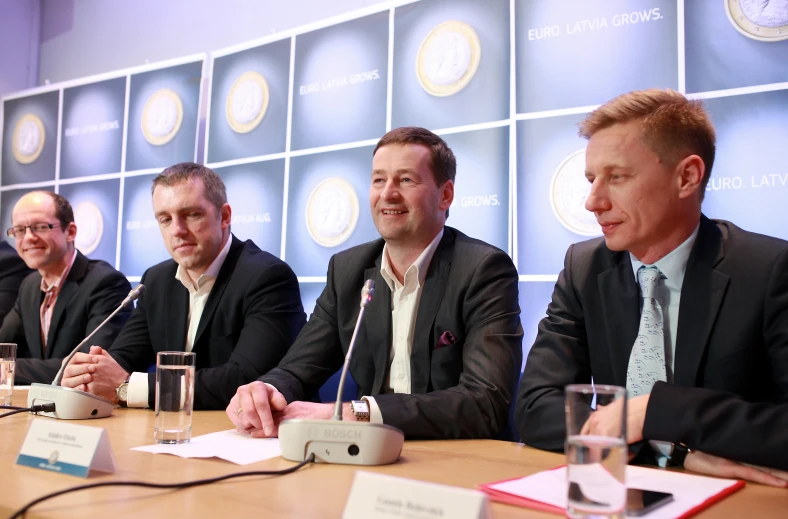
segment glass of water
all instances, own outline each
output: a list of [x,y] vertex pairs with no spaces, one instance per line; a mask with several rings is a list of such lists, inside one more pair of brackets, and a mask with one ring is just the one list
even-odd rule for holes
[[156,379],[154,439],[156,443],[184,443],[190,441],[191,434],[196,354],[184,352],[159,352],[157,356]]
[[566,443],[568,494],[567,516],[573,518],[624,517],[627,493],[625,475],[628,458],[628,446],[626,440],[626,389],[618,386],[570,385],[565,389],[566,401],[565,405],[567,436]]
[[13,396],[15,361],[17,345],[12,343],[0,343],[0,405],[12,405],[11,401]]

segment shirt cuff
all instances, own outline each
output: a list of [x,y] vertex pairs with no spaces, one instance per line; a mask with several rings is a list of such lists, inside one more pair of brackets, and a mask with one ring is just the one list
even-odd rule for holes
[[367,402],[369,406],[370,416],[370,423],[384,424],[382,414],[378,405],[373,397],[365,396],[361,399]]
[[137,408],[148,408],[148,374],[140,372],[133,372],[130,377],[127,390],[127,406]]

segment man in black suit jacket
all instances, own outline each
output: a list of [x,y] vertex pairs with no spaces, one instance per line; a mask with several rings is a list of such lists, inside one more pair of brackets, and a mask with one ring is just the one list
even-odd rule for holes
[[[129,293],[130,287],[126,277],[104,261],[90,260],[75,249],[74,240],[78,231],[75,223],[71,206],[65,198],[52,192],[36,191],[25,195],[15,205],[12,216],[13,226],[6,233],[15,237],[17,250],[28,266],[37,271],[25,278],[13,308],[6,316],[0,329],[0,342],[17,342],[17,360],[14,379],[17,384],[48,383],[54,379],[61,365],[61,360],[115,310]],[[124,308],[92,337],[95,344],[108,346],[119,333],[130,314],[130,310]]]
[[[523,373],[516,409],[517,427],[525,443],[542,449],[561,450],[565,439],[564,386],[576,383],[612,384],[629,388],[627,433],[630,444],[649,439],[659,461],[675,462],[684,446],[654,443],[676,441],[679,423],[663,419],[704,399],[699,387],[730,392],[728,397],[761,402],[785,401],[788,389],[788,242],[743,231],[729,222],[709,220],[700,213],[702,198],[714,158],[714,131],[700,101],[688,101],[677,92],[652,90],[625,94],[592,112],[581,125],[580,134],[589,139],[586,155],[586,175],[592,186],[586,205],[601,224],[605,237],[571,246]],[[662,376],[655,376],[640,395],[633,387],[633,361],[639,353],[641,305],[648,304],[636,281],[636,272],[652,266],[660,269],[663,284],[655,296],[664,319],[656,324],[662,329],[660,349]],[[715,466],[699,466],[691,460],[705,450],[723,453],[714,447],[721,419],[705,412],[687,446],[697,451],[686,458],[688,467],[719,474]],[[649,396],[655,379],[674,384],[673,395],[681,388],[681,399]],[[764,453],[773,452],[778,432],[763,431],[763,437],[749,439]],[[591,416],[587,432],[604,431],[610,419],[603,407]],[[756,478],[747,467],[728,462],[734,476]]]
[[0,323],[12,308],[18,296],[19,288],[24,278],[32,272],[26,265],[16,252],[13,247],[4,241],[0,241]]
[[212,170],[196,164],[186,163],[169,167],[153,181],[153,207],[167,248],[173,258],[148,269],[140,281],[146,287],[128,323],[108,351],[95,347],[87,354],[78,354],[65,370],[63,385],[83,389],[130,407],[154,407],[155,372],[148,373],[159,351],[191,351],[196,353],[194,409],[224,409],[239,385],[247,383],[276,366],[292,343],[305,321],[297,279],[287,264],[259,248],[251,241],[241,242],[230,233],[231,212],[223,182]]
[[444,225],[453,194],[456,161],[443,139],[421,128],[399,128],[383,137],[374,151],[370,198],[373,219],[382,238],[334,255],[328,267],[327,284],[307,325],[279,366],[253,383],[238,389],[226,412],[239,430],[257,436],[275,436],[279,422],[291,418],[330,418],[333,405],[303,402],[342,366],[359,312],[361,289],[366,279],[375,280],[375,291],[358,334],[350,369],[361,398],[343,406],[343,419],[381,422],[400,428],[408,438],[493,438],[504,430],[522,359],[517,273],[510,258],[502,251]]

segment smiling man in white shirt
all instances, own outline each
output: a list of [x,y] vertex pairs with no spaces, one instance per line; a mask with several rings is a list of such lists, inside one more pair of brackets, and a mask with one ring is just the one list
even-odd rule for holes
[[279,422],[292,418],[331,418],[333,405],[305,402],[342,365],[358,315],[361,290],[365,280],[374,279],[376,290],[359,331],[349,371],[358,385],[358,399],[343,405],[343,419],[384,423],[400,428],[408,438],[493,438],[506,429],[509,409],[522,360],[517,271],[507,253],[444,225],[454,196],[456,160],[444,140],[427,130],[413,127],[394,129],[381,139],[374,150],[369,195],[371,215],[381,238],[334,255],[328,265],[327,286],[317,301],[313,315],[280,365],[257,381],[239,388],[226,411],[238,430],[259,437],[277,436]]

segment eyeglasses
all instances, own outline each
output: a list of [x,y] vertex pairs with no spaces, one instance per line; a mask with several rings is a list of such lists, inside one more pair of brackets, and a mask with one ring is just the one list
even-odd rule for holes
[[55,223],[56,224],[48,223],[37,223],[29,226],[15,226],[7,229],[6,233],[8,237],[14,237],[18,239],[24,237],[27,229],[29,228],[34,235],[43,234],[47,233],[54,228],[59,226],[61,224]]

